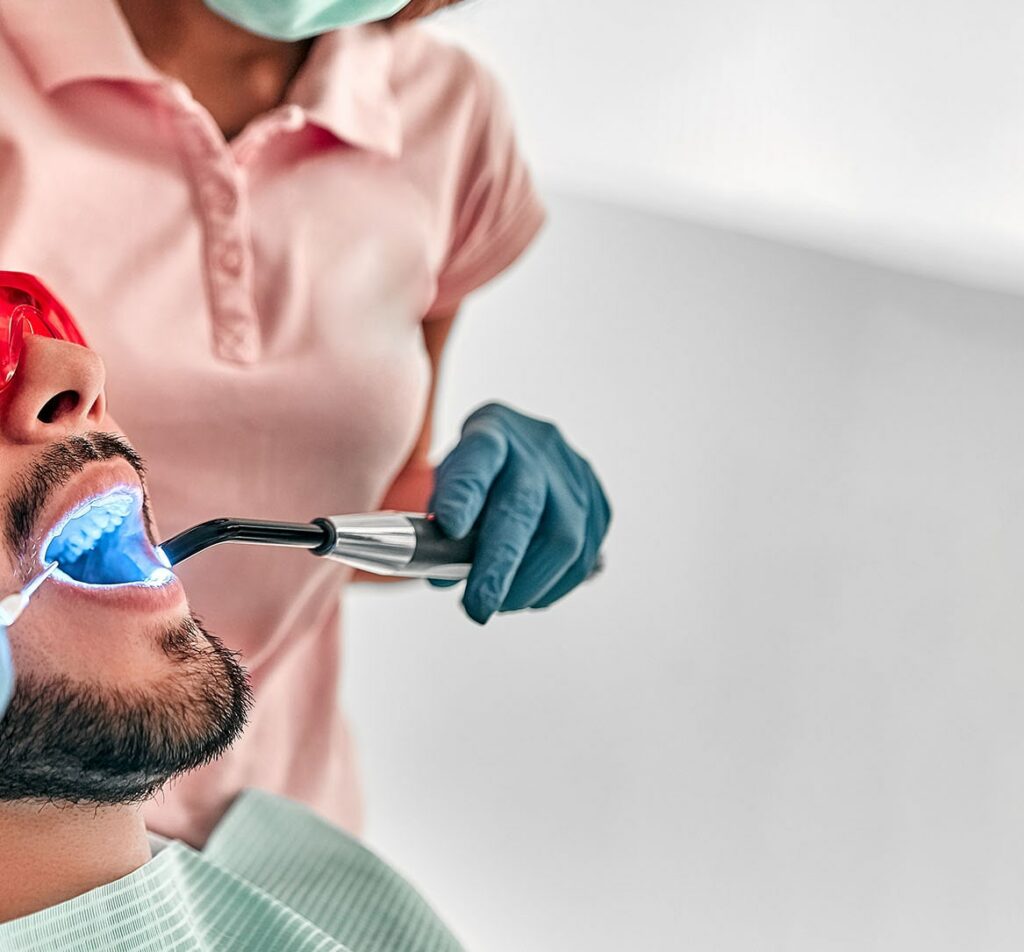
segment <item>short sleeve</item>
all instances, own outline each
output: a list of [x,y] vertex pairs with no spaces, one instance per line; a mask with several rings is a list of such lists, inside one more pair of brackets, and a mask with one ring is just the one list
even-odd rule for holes
[[510,111],[497,83],[487,71],[478,67],[475,71],[479,87],[475,123],[463,154],[452,222],[451,243],[438,276],[436,297],[426,316],[445,314],[468,294],[491,280],[514,262],[530,244],[544,222],[545,212],[534,186],[527,165],[518,148]]

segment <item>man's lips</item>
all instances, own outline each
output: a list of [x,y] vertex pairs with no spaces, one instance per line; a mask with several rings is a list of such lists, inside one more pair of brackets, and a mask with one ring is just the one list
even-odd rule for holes
[[142,487],[136,472],[126,461],[118,459],[89,463],[80,474],[50,496],[39,512],[29,548],[31,572],[36,572],[44,566],[44,550],[55,530],[73,513],[83,508],[89,501],[121,488],[141,495]]
[[58,505],[63,511],[57,522],[48,528],[43,536],[37,526],[34,535],[35,561],[42,565],[56,561],[60,565],[53,577],[59,581],[95,587],[112,587],[135,584],[160,585],[168,581],[172,574],[165,558],[161,558],[150,537],[144,516],[144,495],[141,483],[133,471],[115,461],[93,464],[44,507],[40,525],[49,523],[52,509]]
[[132,584],[158,585],[168,580],[171,574],[167,560],[160,560],[146,532],[142,516],[143,500],[141,490],[121,485],[109,492],[88,499],[53,528],[42,544],[42,561],[48,563],[56,562],[59,566],[55,577],[93,587],[110,587]]
[[70,605],[74,606],[72,617],[80,618],[92,610],[112,610],[142,615],[150,615],[161,612],[169,612],[179,617],[188,609],[183,587],[177,577],[170,573],[160,584],[135,583],[116,585],[92,585],[82,584],[61,576],[59,572],[42,585],[33,602],[33,606],[38,602],[44,612],[51,599],[57,599],[56,604],[62,604],[61,613],[67,615]]
[[[88,506],[91,502],[113,494],[120,496],[131,493],[136,499],[136,507],[141,509],[143,496],[142,485],[134,469],[124,460],[117,458],[88,464],[82,473],[52,495],[42,508],[33,533],[30,551],[31,576],[46,565],[47,550],[60,529],[68,524],[70,518]],[[161,561],[147,532],[143,531],[136,538],[143,546],[156,571],[151,578],[118,584],[89,584],[70,577],[59,568],[40,590],[44,603],[59,592],[65,598],[71,598],[83,609],[94,607],[149,613],[182,608],[185,603],[184,592],[179,581],[170,570],[159,568]],[[133,516],[142,521],[141,512]]]

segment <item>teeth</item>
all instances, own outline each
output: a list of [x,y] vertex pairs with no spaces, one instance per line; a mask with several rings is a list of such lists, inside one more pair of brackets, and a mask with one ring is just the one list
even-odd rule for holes
[[103,535],[115,532],[131,514],[138,514],[139,504],[136,496],[128,492],[98,499],[65,525],[57,538],[51,541],[51,554],[61,562],[69,565],[82,559],[91,558],[94,551],[98,551],[98,541]]
[[[124,522],[128,511],[113,512],[95,509],[79,517],[62,532],[60,538],[60,548],[64,555],[76,560],[83,552],[92,548],[100,537],[117,529]],[[121,504],[118,508],[122,510],[126,509],[126,504]]]
[[[102,497],[84,506],[66,522],[58,535],[47,542],[49,556],[57,559],[66,575],[72,580],[88,585],[162,584],[172,577],[170,571],[154,565],[153,555],[146,542],[141,516],[139,496],[133,492],[123,491],[115,495]],[[113,539],[100,541],[103,535],[111,535]],[[118,529],[129,519],[124,529]]]
[[104,510],[109,513],[119,515],[122,519],[133,509],[133,500],[129,497],[118,497],[108,501],[104,505]]

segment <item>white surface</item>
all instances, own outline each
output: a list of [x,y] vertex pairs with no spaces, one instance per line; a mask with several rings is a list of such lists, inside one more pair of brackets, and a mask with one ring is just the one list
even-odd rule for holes
[[442,17],[440,23],[496,65],[512,97],[537,171],[548,184],[703,218],[928,271],[1020,289],[1024,248],[1024,56],[1024,7],[1004,0],[845,0],[823,3],[810,0],[623,3],[615,0],[474,0]]
[[1024,638],[1024,509],[1021,505],[1024,330],[1019,299],[909,277],[699,227],[560,198],[547,234],[519,271],[472,301],[453,343],[443,395],[441,432],[446,442],[469,407],[493,395],[558,420],[602,472],[618,511],[605,576],[548,613],[505,618],[481,631],[457,613],[454,595],[423,589],[363,591],[349,604],[347,697],[365,763],[371,840],[415,877],[473,949],[491,952],[662,950],[1019,950],[1024,944]]

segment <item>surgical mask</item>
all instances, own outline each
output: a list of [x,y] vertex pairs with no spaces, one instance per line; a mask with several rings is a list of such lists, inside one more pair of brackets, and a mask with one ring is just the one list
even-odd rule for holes
[[386,19],[408,5],[411,0],[204,0],[210,9],[252,33],[279,40],[290,41],[308,38],[341,27]]

